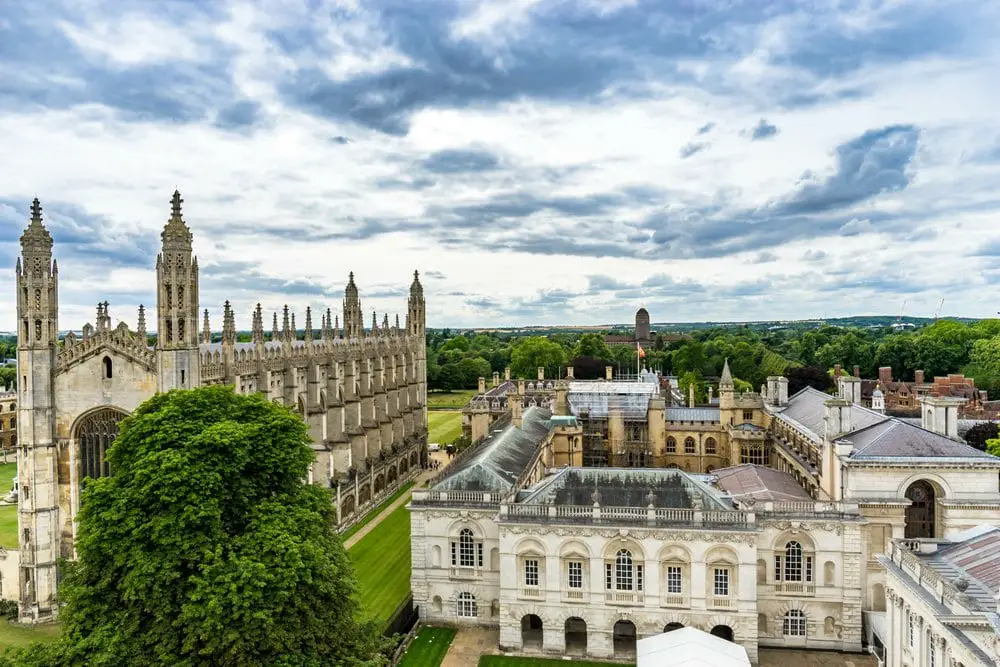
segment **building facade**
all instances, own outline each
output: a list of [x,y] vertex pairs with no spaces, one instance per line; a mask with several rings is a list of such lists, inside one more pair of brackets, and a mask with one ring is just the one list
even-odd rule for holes
[[941,540],[917,539],[892,540],[890,547],[879,559],[887,574],[885,620],[873,631],[877,653],[887,667],[994,667],[1000,663],[1000,618],[998,606],[1000,587],[1000,530],[993,526],[980,526]]
[[[509,381],[492,389],[494,421],[487,422],[483,436],[431,490],[415,492],[412,504],[413,594],[424,618],[441,623],[497,626],[504,649],[587,655],[597,658],[628,657],[635,639],[690,624],[741,643],[755,663],[758,646],[861,651],[872,628],[886,622],[886,568],[878,559],[899,539],[947,540],[981,523],[1000,523],[1000,460],[966,445],[957,436],[959,398],[923,396],[919,426],[861,405],[860,379],[841,375],[835,396],[806,388],[789,397],[786,378],[770,376],[760,392],[736,392],[727,363],[719,383],[719,406],[669,407],[656,382]],[[508,483],[496,486],[491,475],[472,476],[467,469],[475,460],[506,466]],[[534,435],[516,434],[531,410]],[[662,492],[675,484],[686,490],[668,498]],[[548,413],[548,429],[541,428],[537,409]],[[518,466],[533,460],[530,475]]]
[[212,334],[207,310],[200,314],[198,261],[193,252],[193,237],[182,215],[180,193],[173,193],[171,215],[161,234],[162,248],[156,260],[157,328],[153,344],[147,331],[144,308],[140,305],[135,330],[123,321],[113,326],[108,302],[98,304],[96,322],[83,324],[80,337],[71,332],[59,339],[58,267],[53,255],[53,239],[43,225],[40,204],[35,199],[16,267],[19,381],[17,394],[20,564],[19,569],[20,617],[28,621],[47,619],[57,614],[57,560],[72,557],[81,482],[110,473],[104,454],[117,436],[119,422],[155,393],[215,384],[231,384],[238,393],[259,393],[298,412],[309,426],[316,458],[309,475],[312,483],[335,487],[336,514],[344,524],[420,469],[426,460],[426,398],[425,301],[416,273],[410,289],[405,326],[390,326],[387,314],[380,327],[374,314],[371,329],[364,328],[359,293],[351,274],[343,303],[343,328],[328,308],[314,329],[311,309],[307,309],[301,335],[286,305],[279,329],[277,312],[268,336],[260,304],[252,314],[251,342],[237,342],[235,316],[228,301],[224,305],[221,338]]
[[[12,391],[6,392],[0,391],[0,450],[12,453],[17,444],[17,391]],[[0,489],[0,493],[7,491]]]

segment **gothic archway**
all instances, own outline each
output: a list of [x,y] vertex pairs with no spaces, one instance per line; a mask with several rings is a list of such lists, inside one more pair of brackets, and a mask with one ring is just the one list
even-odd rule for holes
[[119,409],[107,407],[92,411],[79,418],[74,430],[74,436],[80,456],[80,480],[87,478],[97,478],[111,475],[106,456],[107,451],[119,433],[119,422],[128,415]]

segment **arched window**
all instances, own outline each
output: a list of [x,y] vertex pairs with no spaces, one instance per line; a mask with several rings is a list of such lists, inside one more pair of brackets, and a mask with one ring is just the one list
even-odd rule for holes
[[469,618],[473,618],[477,617],[477,606],[475,596],[472,594],[467,592],[459,594],[457,601],[457,615],[460,617]]
[[113,376],[113,370],[112,361],[109,356],[105,356],[102,361],[103,367],[104,379],[111,379]]
[[783,621],[783,634],[786,636],[806,636],[806,616],[801,610],[791,609],[785,615]]
[[684,445],[685,450],[685,454],[696,454],[696,444],[694,438],[689,436],[690,437],[685,438]]
[[717,446],[715,438],[710,437],[705,440],[705,453],[711,455],[715,455],[717,452]]
[[904,494],[911,504],[905,511],[905,523],[904,538],[933,538],[935,534],[935,492],[931,484],[924,480],[920,480],[910,485]]
[[119,423],[125,416],[124,412],[111,408],[102,408],[91,413],[82,418],[76,429],[75,437],[79,446],[80,456],[80,478],[97,478],[110,475],[110,469],[105,457],[107,451],[118,434]]
[[452,566],[465,567],[483,567],[483,543],[475,540],[471,529],[465,528],[460,531],[458,541],[451,541],[451,560]]
[[676,439],[670,435],[666,440],[665,452],[670,453],[676,453],[677,446]]
[[643,565],[634,563],[631,552],[626,549],[622,549],[617,552],[613,563],[608,561],[605,565],[605,582],[607,590],[630,591],[642,592],[643,588]]

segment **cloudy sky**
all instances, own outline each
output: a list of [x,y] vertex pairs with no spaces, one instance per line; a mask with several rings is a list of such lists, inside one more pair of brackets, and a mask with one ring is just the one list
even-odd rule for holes
[[1000,186],[1000,3],[982,1],[544,0],[366,0],[348,1],[40,0],[0,4],[0,264],[12,268],[0,274],[0,329],[14,328],[13,267],[32,196],[40,197],[61,267],[61,327],[79,328],[106,297],[113,317],[134,324],[136,305],[155,306],[154,257],[173,189],[180,188],[202,269],[202,302],[219,328],[223,300],[233,301],[240,327],[249,328],[252,304],[294,308],[339,306],[348,271],[355,271],[365,310],[403,314],[412,270],[422,270],[430,327],[625,322],[643,304],[656,322],[798,318],[866,314],[932,314],[943,297],[946,314],[986,317],[1000,311]]

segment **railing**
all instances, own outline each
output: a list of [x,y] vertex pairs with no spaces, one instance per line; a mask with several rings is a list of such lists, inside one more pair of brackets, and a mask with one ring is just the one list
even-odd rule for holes
[[710,596],[708,599],[708,608],[731,608],[735,606],[734,600],[730,597]]
[[775,593],[795,595],[813,595],[815,591],[815,585],[812,583],[777,581],[774,586]]
[[786,501],[780,502],[766,501],[755,505],[755,511],[763,513],[810,514],[835,513],[857,513],[857,503],[843,503],[824,501]]
[[901,548],[913,552],[919,552],[921,549],[921,541],[914,539],[903,539],[898,542]]
[[606,591],[605,600],[607,604],[622,605],[640,605],[644,604],[644,593],[640,592],[624,591]]
[[686,607],[690,605],[687,597],[681,594],[665,594],[661,596],[661,606],[666,607]]
[[443,504],[466,505],[475,505],[491,507],[500,507],[501,495],[497,493],[470,491],[438,491],[422,489],[413,491],[412,502],[417,505],[434,503]]
[[519,598],[535,599],[539,599],[543,597],[543,593],[538,586],[526,586],[519,589]]
[[[651,526],[686,525],[722,526],[741,528],[749,528],[755,526],[755,515],[750,512],[735,510],[710,510],[706,511],[693,509],[589,506],[583,505],[531,505],[511,503],[503,503],[500,508],[500,520],[528,521],[612,524],[634,524]],[[415,495],[415,500],[419,505],[420,498]]]
[[576,601],[581,601],[585,599],[586,595],[584,589],[565,589],[563,593],[564,599]]

